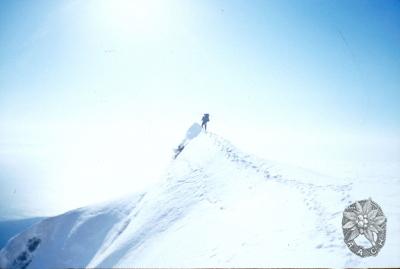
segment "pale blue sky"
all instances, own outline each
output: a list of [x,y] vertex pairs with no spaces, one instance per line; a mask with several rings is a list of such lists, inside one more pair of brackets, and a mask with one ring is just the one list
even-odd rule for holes
[[180,141],[186,129],[205,112],[211,113],[210,130],[230,139],[244,149],[270,159],[275,159],[315,169],[314,159],[342,159],[351,155],[387,160],[399,158],[400,112],[400,1],[256,1],[88,1],[2,1],[0,8],[0,167],[1,201],[0,216],[49,214],[141,189],[156,181],[171,157],[171,149]]

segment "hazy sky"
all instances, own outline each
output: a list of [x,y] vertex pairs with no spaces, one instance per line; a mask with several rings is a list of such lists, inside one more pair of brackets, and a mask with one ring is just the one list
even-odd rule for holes
[[205,112],[211,113],[210,130],[229,139],[240,148],[263,157],[326,172],[323,167],[332,167],[333,161],[377,161],[388,162],[400,160],[400,1],[394,1],[114,1],[0,1],[0,219],[25,215],[47,215],[143,189],[158,180],[172,156],[172,150],[182,139],[187,128]]

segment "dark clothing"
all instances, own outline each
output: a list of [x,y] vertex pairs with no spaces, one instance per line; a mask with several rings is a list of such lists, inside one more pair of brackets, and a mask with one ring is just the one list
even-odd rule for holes
[[207,123],[209,120],[209,114],[204,114],[202,118],[202,129],[203,127],[206,131],[207,127]]
[[203,122],[202,125],[202,129],[203,127],[206,131],[207,127],[207,122]]

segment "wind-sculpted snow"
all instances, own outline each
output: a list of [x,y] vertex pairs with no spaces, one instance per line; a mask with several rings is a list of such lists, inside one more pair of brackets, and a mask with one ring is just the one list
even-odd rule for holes
[[[162,183],[148,191],[111,203],[78,209],[56,217],[47,219],[9,241],[7,245],[0,253],[0,268],[123,267],[321,267],[387,266],[399,264],[396,254],[400,247],[395,241],[389,242],[377,258],[362,259],[349,252],[343,242],[341,226],[342,212],[350,203],[359,198],[360,192],[356,183],[320,175],[298,168],[293,168],[270,161],[260,159],[236,149],[231,143],[212,133],[197,132],[197,128],[187,136],[184,148],[171,164]],[[392,209],[398,219],[399,210]]]
[[98,250],[99,246],[103,244],[109,233],[111,233],[119,222],[124,219],[135,206],[142,196],[136,195],[119,201],[92,207],[83,208],[68,212],[59,216],[46,219],[9,241],[5,248],[0,251],[0,268],[55,268],[78,267],[85,267]]

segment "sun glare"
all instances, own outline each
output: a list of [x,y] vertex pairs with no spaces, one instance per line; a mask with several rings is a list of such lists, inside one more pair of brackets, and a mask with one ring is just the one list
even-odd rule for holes
[[108,0],[104,0],[100,3],[101,11],[100,18],[110,27],[116,30],[130,33],[141,32],[147,33],[153,31],[159,25],[161,17],[162,4],[160,1],[130,0],[116,0],[112,1]]

